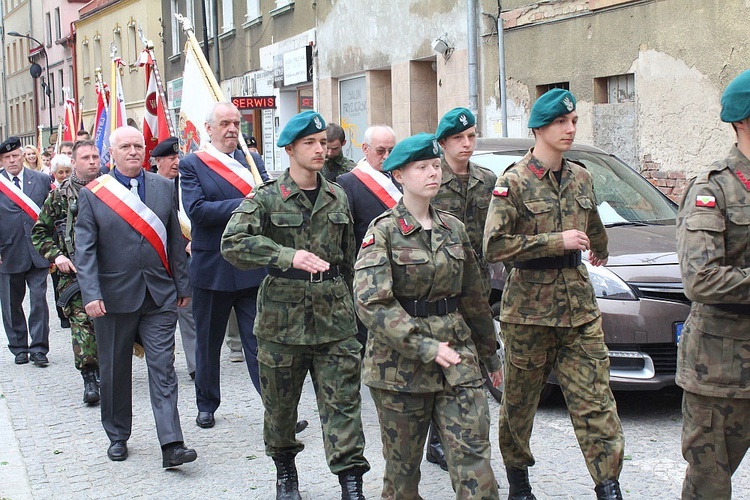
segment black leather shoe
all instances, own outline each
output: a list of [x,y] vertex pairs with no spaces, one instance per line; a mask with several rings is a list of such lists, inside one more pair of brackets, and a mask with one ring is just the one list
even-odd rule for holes
[[623,499],[618,481],[610,479],[603,482],[595,487],[595,492],[597,496],[597,500],[623,500]]
[[195,371],[191,371],[193,372],[189,372],[189,374],[188,374],[191,379],[191,380],[195,380]]
[[84,389],[83,402],[91,407],[100,401],[100,389],[96,377],[95,369],[85,367],[81,372],[84,383]]
[[298,488],[298,477],[296,468],[294,455],[286,454],[278,457],[272,457],[277,469],[276,492],[276,500],[302,500]]
[[15,355],[15,364],[21,365],[22,364],[26,364],[29,362],[28,353],[24,352],[22,352]]
[[214,414],[211,412],[207,412],[199,411],[198,415],[196,418],[196,423],[199,427],[204,428],[210,428],[214,427],[215,423]]
[[363,493],[362,474],[358,473],[345,472],[339,475],[339,481],[342,492],[341,500],[365,500],[365,497]]
[[308,421],[306,420],[299,420],[295,425],[295,433],[298,434],[305,430],[308,426]]
[[30,358],[34,365],[38,367],[46,367],[49,363],[48,359],[44,353],[38,352],[34,352],[36,353],[31,353]]
[[448,467],[443,448],[441,443],[438,437],[438,433],[434,431],[433,423],[431,424],[426,454],[426,458],[428,462],[439,465],[442,470],[448,471]]
[[111,443],[111,444],[107,452],[108,458],[113,461],[124,461],[128,456],[128,451],[126,441],[119,440]]
[[62,318],[61,321],[61,328],[67,329],[72,327],[68,318]]
[[537,500],[533,493],[529,482],[528,467],[518,468],[510,467],[506,466],[506,472],[509,485],[509,500]]
[[162,451],[163,461],[163,468],[175,467],[186,463],[195,461],[197,457],[197,452],[193,449],[189,449],[181,442],[169,444],[164,446]]

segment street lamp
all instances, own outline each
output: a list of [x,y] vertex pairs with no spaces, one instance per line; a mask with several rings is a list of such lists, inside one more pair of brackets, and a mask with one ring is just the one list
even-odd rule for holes
[[[29,35],[25,35],[14,31],[11,31],[6,33],[11,36],[25,38],[36,42],[40,47],[45,59],[46,71],[46,84],[44,77],[42,77],[41,86],[48,99],[49,118],[50,128],[50,135],[53,129],[52,106],[52,91],[50,87],[51,78],[50,80],[48,55],[44,46],[40,41]],[[31,77],[37,80],[41,75],[41,71],[39,67],[35,68],[33,64],[30,70]]]

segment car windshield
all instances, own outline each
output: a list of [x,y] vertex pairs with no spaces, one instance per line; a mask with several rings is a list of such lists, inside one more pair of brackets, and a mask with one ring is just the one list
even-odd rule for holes
[[[584,165],[593,177],[595,194],[597,198],[599,214],[604,224],[609,227],[627,225],[675,225],[677,206],[634,170],[615,157],[607,154],[572,150],[565,154],[565,157]],[[492,153],[478,152],[472,157],[472,161],[479,165],[490,169],[498,176],[511,164],[522,159],[527,151],[506,151]]]

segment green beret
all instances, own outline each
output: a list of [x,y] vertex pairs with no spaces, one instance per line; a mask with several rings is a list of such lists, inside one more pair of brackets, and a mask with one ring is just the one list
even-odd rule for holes
[[0,154],[8,153],[21,148],[21,143],[19,138],[14,136],[13,135],[0,144]]
[[726,88],[722,96],[721,101],[722,108],[720,118],[723,122],[732,123],[741,121],[750,116],[750,70],[745,70],[730,82]]
[[277,147],[283,147],[292,143],[296,140],[303,137],[325,131],[326,127],[325,121],[321,115],[313,111],[304,111],[291,118],[282,131],[277,142]]
[[576,109],[576,99],[570,91],[562,89],[552,89],[540,96],[532,107],[528,124],[528,128],[538,128],[543,127],[549,124],[555,119],[560,116],[568,114]]
[[382,171],[387,172],[404,167],[411,162],[429,159],[439,158],[441,150],[439,146],[436,137],[432,134],[424,133],[420,133],[403,140],[395,145],[392,151],[383,163]]
[[170,137],[157,144],[154,148],[151,153],[151,157],[156,158],[169,156],[179,154],[179,148],[178,139],[175,137]]
[[461,107],[457,107],[446,113],[441,119],[438,125],[435,135],[438,140],[460,133],[469,128],[475,126],[476,118],[469,109]]

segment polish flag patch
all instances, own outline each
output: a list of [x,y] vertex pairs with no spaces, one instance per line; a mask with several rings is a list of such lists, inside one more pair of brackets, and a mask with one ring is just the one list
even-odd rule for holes
[[361,248],[366,248],[370,246],[375,243],[375,241],[374,234],[370,234],[366,235],[362,243]]
[[715,207],[716,203],[714,196],[706,195],[697,195],[696,200],[695,207],[702,207],[711,208]]
[[493,191],[493,196],[503,197],[507,197],[509,192],[509,188],[505,186],[496,186]]

